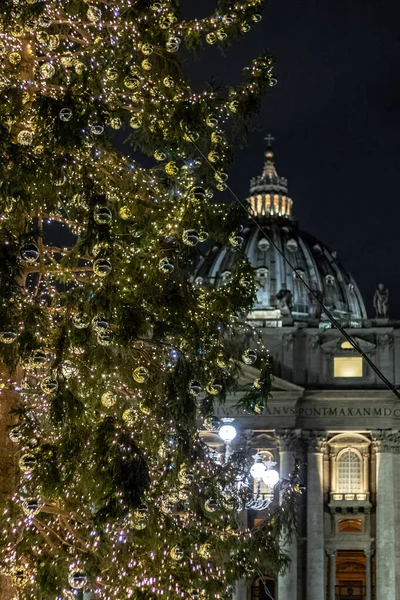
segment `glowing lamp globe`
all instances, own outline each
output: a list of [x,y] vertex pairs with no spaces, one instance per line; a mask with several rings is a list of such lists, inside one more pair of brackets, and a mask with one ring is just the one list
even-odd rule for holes
[[257,480],[262,479],[265,477],[266,468],[264,463],[261,461],[257,461],[251,466],[250,470],[250,474],[253,478]]
[[266,469],[266,470],[263,476],[263,480],[265,484],[271,487],[273,487],[278,483],[279,479],[279,474],[275,469],[271,468],[270,469]]
[[232,425],[228,424],[226,424],[221,426],[218,432],[219,437],[226,443],[233,441],[237,434],[236,428]]

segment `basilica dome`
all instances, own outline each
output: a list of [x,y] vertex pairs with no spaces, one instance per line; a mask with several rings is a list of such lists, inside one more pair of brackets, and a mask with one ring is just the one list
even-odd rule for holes
[[[249,318],[277,323],[288,321],[318,321],[321,326],[329,326],[329,322],[316,301],[300,279],[304,280],[337,319],[356,327],[367,316],[363,300],[353,277],[343,267],[334,252],[316,238],[302,231],[292,215],[293,200],[288,196],[287,180],[277,175],[272,147],[267,148],[263,173],[251,180],[249,201],[256,223],[252,219],[246,224],[242,233],[244,249],[255,271],[256,278],[260,285],[255,306]],[[210,249],[198,265],[197,282],[207,281],[220,286],[228,280],[238,254],[228,248],[216,245]]]

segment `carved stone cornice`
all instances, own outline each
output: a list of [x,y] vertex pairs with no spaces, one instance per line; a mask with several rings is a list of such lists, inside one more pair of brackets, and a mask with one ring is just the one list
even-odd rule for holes
[[322,453],[327,443],[327,432],[320,430],[302,430],[302,437],[306,443],[308,452]]
[[302,444],[302,439],[301,430],[297,429],[283,429],[276,431],[276,436],[279,441],[280,451],[298,452],[301,448]]
[[371,437],[375,446],[376,452],[393,452],[400,453],[400,431],[388,429],[383,430],[375,430],[371,431]]

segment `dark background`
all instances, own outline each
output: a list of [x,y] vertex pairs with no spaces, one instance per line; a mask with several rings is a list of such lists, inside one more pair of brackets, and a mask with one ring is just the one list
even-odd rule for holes
[[[229,181],[234,190],[243,198],[247,196],[250,177],[261,173],[265,146],[264,137],[269,132],[276,138],[274,144],[278,174],[289,179],[289,195],[294,199],[294,213],[303,229],[315,235],[337,252],[340,260],[354,276],[363,294],[369,315],[373,315],[372,296],[377,284],[383,281],[390,289],[390,317],[400,317],[399,241],[400,209],[399,205],[400,61],[400,3],[396,0],[269,0],[263,13],[263,19],[222,55],[215,46],[209,46],[193,63],[188,61],[187,68],[199,88],[212,77],[233,84],[240,80],[242,67],[266,48],[275,56],[278,85],[270,89],[246,148],[239,151]],[[182,0],[184,16],[205,16],[215,9],[215,0]]]

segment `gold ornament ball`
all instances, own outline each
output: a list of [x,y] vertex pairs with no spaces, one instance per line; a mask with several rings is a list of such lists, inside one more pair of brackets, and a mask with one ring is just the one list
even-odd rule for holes
[[52,34],[54,35],[49,35],[47,44],[50,50],[54,50],[59,46],[60,42],[60,38],[58,34]]
[[46,394],[52,394],[56,392],[58,388],[58,384],[57,380],[50,376],[46,376],[41,382],[41,387],[42,391]]
[[255,378],[253,382],[253,387],[258,390],[260,390],[263,386],[265,382],[260,378]]
[[208,559],[211,557],[211,544],[207,543],[205,543],[200,546],[198,551],[199,555],[203,558]]
[[162,161],[166,159],[166,154],[164,152],[157,150],[154,153],[154,158],[158,161]]
[[100,8],[94,6],[90,6],[87,12],[87,16],[88,20],[94,23],[98,22],[101,18],[102,16],[102,12]]
[[138,417],[137,413],[134,408],[130,408],[128,409],[127,409],[123,412],[122,417],[123,421],[129,426],[133,426],[136,422]]
[[22,501],[21,505],[24,513],[28,516],[34,516],[39,513],[42,507],[42,505],[40,501],[36,498],[27,498]]
[[141,401],[139,403],[139,408],[142,413],[146,415],[148,415],[151,413],[151,409]]
[[182,236],[182,240],[184,244],[192,247],[196,246],[199,241],[199,235],[197,231],[193,229],[187,229],[189,230],[184,230]]
[[217,381],[213,379],[206,385],[206,390],[208,394],[213,395],[218,395],[222,390],[223,385],[217,382]]
[[94,261],[93,266],[93,271],[96,275],[100,277],[104,277],[111,273],[112,269],[112,267],[111,262],[107,259],[98,259]]
[[1,40],[0,43],[0,56],[4,56],[5,55],[7,50],[5,45]]
[[34,469],[37,463],[36,458],[33,454],[29,453],[24,453],[20,458],[18,462],[21,471],[28,473],[32,472]]
[[23,588],[26,587],[30,580],[30,577],[28,569],[25,565],[20,564],[13,567],[11,571],[11,578],[14,585],[19,588]]
[[131,210],[127,205],[123,206],[119,209],[119,214],[121,218],[121,219],[126,220],[130,219],[132,216],[132,212]]
[[172,176],[176,176],[179,172],[179,168],[175,161],[169,161],[165,166],[165,170],[168,175]]
[[152,64],[150,60],[148,59],[144,59],[141,64],[141,67],[146,71],[150,71],[152,68]]
[[134,129],[139,129],[142,125],[142,117],[139,115],[133,115],[130,120],[130,126]]
[[235,113],[237,112],[239,105],[239,104],[238,100],[232,100],[228,105],[230,112]]
[[149,43],[146,43],[141,46],[141,51],[145,56],[149,56],[153,53],[154,49],[153,45]]
[[174,79],[170,76],[166,76],[163,80],[165,87],[170,88],[174,87]]
[[117,130],[119,130],[122,126],[122,120],[118,117],[113,117],[110,121],[110,125],[112,129]]
[[41,75],[44,79],[48,79],[54,76],[56,70],[53,64],[51,63],[45,63],[43,64],[42,64],[39,70],[39,71]]
[[135,368],[133,372],[133,377],[134,381],[140,384],[145,383],[149,378],[149,373],[147,369],[143,366],[138,366],[140,367]]
[[109,81],[115,81],[118,77],[118,73],[117,69],[113,68],[109,68],[106,72],[106,79]]
[[74,66],[76,60],[70,51],[68,51],[60,58],[61,64],[65,67],[70,67]]
[[207,231],[203,230],[201,230],[198,235],[199,239],[199,242],[206,242],[209,237],[209,233]]
[[181,561],[183,558],[184,557],[184,553],[182,549],[179,546],[175,546],[171,549],[170,554],[171,558],[176,561]]
[[220,157],[218,153],[215,151],[210,151],[208,155],[208,159],[211,163],[215,163],[219,161]]
[[159,261],[159,269],[164,273],[171,273],[175,270],[173,269],[175,268],[173,263],[171,263],[169,259],[165,257]]
[[223,40],[227,39],[227,33],[222,29],[218,29],[216,33],[217,39],[220,41],[225,41]]
[[124,86],[128,89],[136,89],[138,88],[140,84],[140,80],[138,76],[133,74],[128,74],[124,79]]
[[11,30],[11,35],[16,38],[22,37],[24,34],[24,28],[19,24],[14,24]]
[[217,38],[216,33],[212,32],[211,32],[206,35],[206,42],[211,45],[215,44],[217,40]]
[[247,349],[243,352],[242,356],[242,360],[246,365],[250,365],[254,364],[257,360],[257,353],[255,350],[251,349]]
[[76,62],[75,65],[75,70],[76,74],[81,75],[82,75],[85,69],[85,65],[84,64],[80,62]]
[[34,132],[27,130],[23,130],[18,133],[17,138],[17,142],[22,145],[24,146],[28,146],[32,144],[33,142],[34,136]]
[[117,401],[117,397],[116,396],[113,392],[110,391],[104,392],[101,397],[101,402],[105,407],[109,408],[115,405]]

